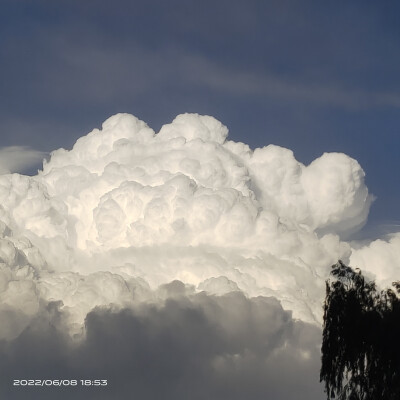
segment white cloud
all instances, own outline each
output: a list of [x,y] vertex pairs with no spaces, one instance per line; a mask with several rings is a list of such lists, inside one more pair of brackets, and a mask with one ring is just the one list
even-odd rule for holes
[[400,233],[395,233],[384,238],[375,240],[370,243],[352,250],[351,265],[359,268],[363,271],[370,274],[372,279],[376,280],[382,287],[386,287],[391,286],[392,282],[400,280]]
[[[71,331],[80,331],[85,316],[94,306],[114,304],[125,307],[134,302],[155,297],[152,290],[174,279],[215,294],[241,290],[249,296],[274,296],[299,319],[316,323],[320,322],[324,283],[330,267],[339,258],[348,260],[352,248],[339,237],[359,228],[366,220],[372,199],[364,183],[364,173],[357,161],[343,154],[325,154],[306,167],[297,161],[290,150],[272,145],[252,151],[247,145],[227,140],[228,129],[212,117],[193,114],[180,115],[157,134],[143,122],[128,114],[118,114],[108,119],[100,130],[96,129],[78,140],[72,150],[57,149],[38,175],[31,177],[16,174],[0,176],[0,219],[3,224],[0,254],[2,261],[1,297],[3,305],[22,311],[25,316],[14,331],[15,335],[33,318],[41,301],[62,301],[68,311]],[[2,336],[12,336],[8,329]]]

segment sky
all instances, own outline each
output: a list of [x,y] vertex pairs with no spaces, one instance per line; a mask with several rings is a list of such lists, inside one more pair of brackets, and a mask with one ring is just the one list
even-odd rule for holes
[[75,140],[117,112],[129,112],[144,120],[156,131],[179,114],[186,112],[213,115],[227,125],[232,139],[248,143],[252,148],[264,146],[271,143],[292,149],[299,161],[307,164],[324,152],[343,152],[358,160],[366,172],[368,186],[378,199],[371,210],[369,236],[376,234],[374,229],[391,231],[400,220],[397,205],[400,199],[399,179],[400,159],[397,155],[400,98],[399,91],[399,5],[395,2],[357,1],[353,2],[281,1],[116,1],[112,7],[105,1],[87,2],[10,1],[5,0],[1,17],[1,100],[0,131],[2,146],[28,146],[39,151],[48,152],[60,147],[71,148]]
[[[318,382],[323,295],[330,268],[339,258],[360,268],[372,279],[385,286],[398,278],[400,254],[399,172],[400,44],[399,5],[395,2],[356,1],[350,2],[223,0],[119,1],[3,1],[0,19],[0,314],[0,392],[9,399],[34,398],[109,398],[176,399],[196,398],[233,399],[322,399],[324,395]],[[14,379],[100,379],[108,376],[108,388],[15,388],[9,383]]]

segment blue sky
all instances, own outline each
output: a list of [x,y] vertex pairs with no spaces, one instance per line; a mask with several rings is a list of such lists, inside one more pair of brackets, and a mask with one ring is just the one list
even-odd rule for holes
[[396,230],[399,222],[400,120],[400,6],[397,2],[357,1],[350,2],[222,0],[214,1],[173,0],[169,1],[152,0],[81,1],[3,0],[0,18],[0,146],[25,145],[45,152],[61,147],[70,148],[78,137],[99,126],[104,119],[117,112],[129,112],[144,120],[156,131],[180,113],[191,112],[213,115],[230,128],[230,139],[246,142],[253,148],[273,143],[292,149],[298,160],[306,164],[327,151],[344,152],[357,159],[366,171],[368,188],[378,197],[372,208],[367,232]]

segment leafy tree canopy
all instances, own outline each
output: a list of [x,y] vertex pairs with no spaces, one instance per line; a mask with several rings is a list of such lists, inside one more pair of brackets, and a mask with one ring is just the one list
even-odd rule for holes
[[319,379],[324,382],[328,399],[336,398],[340,400],[400,400],[400,300],[398,296],[400,292],[400,282],[393,282],[393,289],[378,291],[374,282],[367,282],[360,270],[354,270],[339,260],[332,268],[331,277],[326,283],[326,297],[324,305],[323,344],[322,345],[322,365]]

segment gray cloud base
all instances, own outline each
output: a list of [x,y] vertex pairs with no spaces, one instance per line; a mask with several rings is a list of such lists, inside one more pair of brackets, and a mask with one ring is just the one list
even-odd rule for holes
[[[284,311],[277,299],[268,297],[247,298],[240,292],[232,292],[223,296],[214,296],[204,293],[186,294],[182,283],[174,282],[164,287],[168,296],[163,304],[141,304],[136,307],[123,309],[97,308],[87,314],[85,339],[75,341],[65,332],[63,312],[57,303],[44,304],[33,322],[15,340],[0,343],[1,397],[12,400],[27,399],[91,399],[215,399],[238,399],[315,400],[323,398],[322,387],[318,382],[320,329],[306,323],[293,320],[289,311]],[[12,387],[12,379],[108,379],[108,387],[43,388],[39,387]]]

